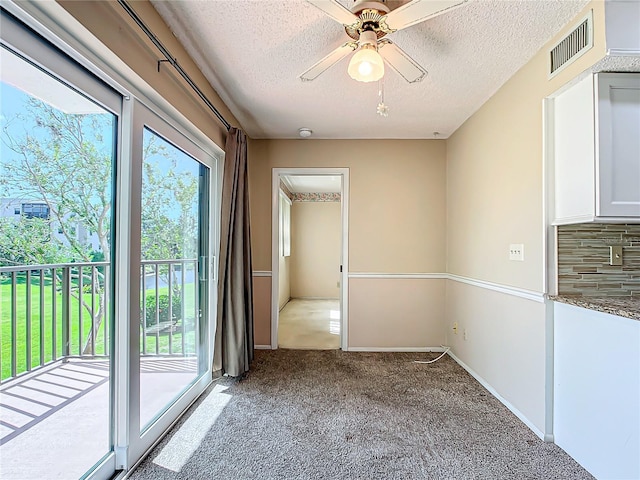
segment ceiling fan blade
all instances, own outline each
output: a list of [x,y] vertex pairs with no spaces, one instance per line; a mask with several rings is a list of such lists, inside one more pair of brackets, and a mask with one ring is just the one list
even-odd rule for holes
[[441,14],[466,2],[468,0],[413,0],[392,11],[382,19],[380,23],[385,23],[388,28],[392,31],[396,31],[416,24]]
[[409,55],[388,39],[384,39],[378,42],[378,51],[385,61],[401,76],[409,83],[413,83],[420,82],[427,74],[426,70],[413,60]]
[[312,81],[325,71],[349,54],[356,50],[358,46],[357,42],[347,42],[334,50],[298,77],[304,81]]
[[359,18],[336,0],[308,0],[306,1],[321,10],[327,15],[336,21],[344,25],[351,25],[359,21]]

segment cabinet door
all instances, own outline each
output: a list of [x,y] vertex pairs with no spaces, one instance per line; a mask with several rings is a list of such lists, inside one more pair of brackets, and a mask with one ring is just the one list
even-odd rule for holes
[[640,74],[621,74],[597,74],[597,86],[598,90],[596,150],[598,158],[596,165],[597,171],[596,213],[598,216],[617,217],[640,217]]
[[555,224],[573,223],[593,220],[595,212],[594,123],[594,92],[593,77],[589,75],[573,86],[556,97],[553,104],[554,126],[553,136],[554,150]]

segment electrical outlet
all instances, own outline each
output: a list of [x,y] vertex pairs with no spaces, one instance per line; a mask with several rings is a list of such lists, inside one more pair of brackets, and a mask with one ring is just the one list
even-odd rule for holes
[[463,329],[463,338],[466,342],[467,338],[468,340],[467,329]]
[[510,244],[509,247],[509,260],[514,261],[524,261],[524,244]]
[[623,246],[610,246],[610,254],[609,265],[615,266],[619,266],[623,265]]
[[457,322],[454,322],[453,325],[453,333],[457,335],[458,333],[458,326]]

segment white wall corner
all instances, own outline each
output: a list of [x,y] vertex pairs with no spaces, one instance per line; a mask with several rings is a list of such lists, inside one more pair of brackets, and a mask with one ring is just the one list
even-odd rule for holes
[[448,355],[452,358],[473,377],[487,390],[520,420],[537,436],[541,439],[545,441],[545,434],[541,431],[521,412],[503,397],[487,382],[483,378],[464,363],[449,350]]

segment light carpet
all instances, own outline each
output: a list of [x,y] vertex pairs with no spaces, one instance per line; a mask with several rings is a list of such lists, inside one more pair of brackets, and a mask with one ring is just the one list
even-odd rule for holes
[[241,380],[223,378],[210,388],[131,475],[134,480],[189,479],[511,479],[589,479],[594,478],[557,446],[542,441],[447,355],[433,365],[415,364],[413,360],[435,358],[436,354],[385,353],[358,353],[335,351],[257,350],[252,370]]

